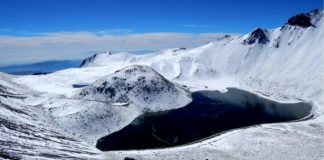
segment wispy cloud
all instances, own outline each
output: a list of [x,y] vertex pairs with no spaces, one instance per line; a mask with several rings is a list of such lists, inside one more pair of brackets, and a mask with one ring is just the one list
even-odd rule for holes
[[133,30],[131,29],[118,28],[120,29],[115,29],[101,30],[96,32],[96,33],[101,34],[112,34],[116,33],[127,34],[133,32]]
[[197,28],[209,28],[213,26],[209,25],[206,25],[192,24],[177,24],[176,26],[184,27]]
[[166,48],[183,47],[195,47],[220,38],[225,34],[221,33],[214,33],[194,34],[166,32],[150,33],[143,33],[139,34],[135,33],[127,34],[113,34],[109,32],[103,32],[99,35],[95,32],[57,32],[53,33],[44,33],[32,36],[0,36],[0,65],[4,65],[18,63],[23,63],[39,61],[51,59],[79,59],[89,55],[89,51],[99,50],[122,51],[147,50],[158,50]]
[[[13,33],[18,36],[22,37],[23,36],[45,36],[57,34],[66,34],[77,33],[75,34],[84,33],[90,33],[98,35],[113,34],[129,34],[133,32],[133,29],[120,28],[108,29],[101,30],[87,31],[77,31],[73,32],[69,31],[49,32],[36,32],[24,30],[15,30],[8,28],[0,28],[0,36],[3,35],[12,35]],[[4,33],[6,32],[11,32],[9,33]]]

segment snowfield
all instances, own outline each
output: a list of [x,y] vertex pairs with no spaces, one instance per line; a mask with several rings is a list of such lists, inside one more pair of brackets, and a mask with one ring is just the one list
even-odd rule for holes
[[100,138],[122,128],[128,124],[138,116],[144,113],[162,111],[182,107],[191,102],[191,98],[189,92],[170,82],[156,72],[152,69],[146,66],[130,66],[115,72],[96,81],[89,86],[81,90],[76,94],[71,97],[67,97],[53,98],[43,105],[48,106],[55,122],[58,123],[57,126],[63,128],[65,132],[69,132],[78,137],[95,145],[96,141]]
[[[100,53],[86,59],[79,68],[72,68],[45,75],[12,76],[0,73],[0,158],[21,159],[123,159],[127,157],[138,159],[247,159],[284,159],[299,160],[310,159],[324,159],[324,78],[323,11],[315,10],[308,13],[295,16],[290,19],[281,27],[274,29],[262,29],[258,28],[245,35],[226,35],[221,39],[196,48],[187,48],[166,49],[151,54],[139,55],[106,52]],[[206,90],[218,90],[226,92],[227,87],[234,87],[249,91],[266,98],[281,102],[293,102],[306,101],[313,104],[312,118],[302,121],[285,123],[265,124],[232,130],[212,138],[188,145],[164,149],[102,152],[95,148],[95,141],[105,135],[119,130],[128,124],[139,115],[148,112],[153,112],[174,109],[185,106],[191,99],[189,91]],[[73,84],[90,84],[81,88],[74,88]]]

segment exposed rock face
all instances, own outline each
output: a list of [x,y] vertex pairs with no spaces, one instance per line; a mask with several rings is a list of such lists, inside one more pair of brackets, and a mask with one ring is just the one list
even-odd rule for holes
[[309,16],[310,15],[303,14],[299,14],[295,16],[290,18],[291,19],[289,19],[287,24],[294,26],[299,26],[305,28],[312,26],[311,19]]
[[83,60],[79,67],[83,67],[87,65],[86,64],[92,61],[97,55],[98,54],[96,54],[92,55],[92,56],[87,58]]
[[178,52],[176,51],[186,50],[186,48],[180,47],[182,48],[173,49],[172,52]]
[[252,33],[250,33],[249,37],[243,40],[242,43],[244,45],[250,45],[255,43],[264,44],[265,44],[270,41],[269,40],[265,34],[264,30],[260,28],[255,29]]
[[0,83],[0,93],[6,93],[6,87],[1,85]]

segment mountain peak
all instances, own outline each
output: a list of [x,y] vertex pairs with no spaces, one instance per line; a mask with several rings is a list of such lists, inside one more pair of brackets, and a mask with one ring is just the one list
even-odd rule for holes
[[287,24],[294,26],[299,26],[303,28],[305,28],[309,27],[313,25],[311,22],[311,18],[309,14],[300,13],[302,14],[298,14],[292,17],[288,20]]
[[[96,82],[90,86],[83,89],[79,94],[75,95],[76,97],[86,99],[103,101],[113,103],[121,103],[125,104],[132,103],[139,106],[149,108],[153,106],[158,108],[162,108],[166,102],[167,106],[173,106],[170,104],[174,103],[173,107],[177,107],[176,102],[173,98],[185,100],[179,104],[189,101],[185,101],[191,98],[188,96],[186,91],[166,79],[161,75],[151,68],[147,66],[141,65],[134,65],[118,70],[112,74],[104,77]],[[164,103],[158,103],[162,98]]]
[[250,45],[255,43],[264,44],[265,44],[270,41],[269,40],[266,35],[264,30],[260,28],[257,28],[251,32],[248,37],[241,42],[241,44],[246,45]]
[[315,9],[307,13],[301,13],[294,16],[288,19],[288,22],[284,25],[298,26],[303,28],[307,28],[313,26],[315,26],[316,22],[322,15],[321,16],[322,11],[319,9]]
[[311,16],[316,15],[321,13],[321,10],[319,9],[315,9],[311,11],[307,14]]
[[89,57],[83,60],[79,67],[83,67],[88,65],[87,64],[95,59],[98,55],[103,54],[112,55],[112,52],[110,51],[101,51],[103,52],[96,53]]

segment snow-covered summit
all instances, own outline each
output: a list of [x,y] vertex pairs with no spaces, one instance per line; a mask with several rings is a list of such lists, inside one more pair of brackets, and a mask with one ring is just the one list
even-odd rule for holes
[[187,103],[191,96],[184,90],[180,87],[172,83],[148,66],[136,65],[133,66],[129,66],[120,70],[115,71],[114,73],[104,77],[100,79],[95,82],[90,86],[82,90],[79,94],[75,95],[77,98],[90,100],[101,101],[114,104],[127,104],[131,103],[136,105],[147,110],[157,110],[155,108],[159,108],[160,111],[166,108],[177,108],[178,106],[182,106]]
[[260,28],[257,28],[251,32],[247,38],[242,41],[242,44],[245,45],[250,45],[255,43],[264,44],[265,44],[270,41],[269,40],[266,35],[264,30]]
[[83,60],[80,66],[81,67],[87,66],[88,63],[90,63],[95,59],[99,57],[104,55],[107,56],[112,55],[112,52],[110,51],[105,51],[97,53],[96,53],[89,57]]
[[115,61],[121,61],[130,62],[132,57],[133,57],[132,54],[125,52],[113,53],[110,51],[103,51],[105,52],[100,52],[96,53],[93,55],[83,60],[80,66],[81,68],[84,67],[92,67],[94,63],[95,64],[102,64],[102,61],[105,60],[109,60],[109,61],[110,64],[114,64]]

